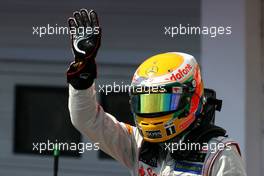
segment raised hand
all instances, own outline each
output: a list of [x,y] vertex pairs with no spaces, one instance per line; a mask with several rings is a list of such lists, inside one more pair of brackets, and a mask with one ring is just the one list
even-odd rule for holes
[[74,88],[80,90],[89,88],[93,84],[94,80],[97,76],[97,69],[95,60],[101,41],[101,29],[99,25],[97,14],[92,10],[88,11],[85,9],[81,9],[80,11],[76,11],[73,13],[73,17],[69,17],[68,21],[71,33],[72,50],[75,57],[75,61],[71,63],[71,64],[67,72],[67,82],[71,84]]
[[78,62],[82,61],[86,61],[90,59],[94,59],[100,46],[101,38],[101,29],[100,29],[97,15],[95,11],[91,10],[89,12],[85,9],[81,9],[80,11],[75,11],[73,14],[74,17],[70,17],[68,20],[69,26],[71,31],[75,31],[74,32],[71,36],[72,44],[72,49],[75,56],[75,61]]

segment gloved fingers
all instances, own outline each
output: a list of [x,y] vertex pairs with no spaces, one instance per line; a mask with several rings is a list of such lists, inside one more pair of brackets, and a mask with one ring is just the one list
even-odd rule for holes
[[[78,62],[80,60],[86,59],[87,60],[91,58],[94,59],[100,46],[101,33],[101,29],[99,27],[98,18],[96,13],[92,10],[88,13],[89,12],[85,9],[81,9],[73,13],[73,17],[69,18],[68,22],[71,29],[71,30],[75,30],[75,33],[71,35],[72,43],[72,48],[75,56],[75,60]],[[87,28],[93,28],[91,29],[93,30],[89,29],[89,33],[87,33]]]
[[74,18],[70,17],[68,20],[68,24],[70,28],[77,28],[77,26],[76,22]]
[[[70,30],[72,29],[76,30],[77,29],[77,25],[75,19],[70,17],[68,20],[68,23]],[[75,36],[71,35],[72,38]]]
[[77,10],[75,13],[74,11],[74,15],[73,13],[75,19],[77,23],[78,28],[79,27],[83,27],[84,25],[82,21],[82,19],[81,15]]
[[85,27],[90,27],[91,25],[88,15],[88,11],[85,9],[81,9],[80,11],[83,23]]
[[89,13],[90,21],[91,21],[91,25],[94,29],[94,27],[99,27],[99,22],[98,17],[95,11],[91,10]]

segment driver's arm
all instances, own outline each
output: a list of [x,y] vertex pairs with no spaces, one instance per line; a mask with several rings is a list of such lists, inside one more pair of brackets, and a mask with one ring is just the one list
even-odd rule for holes
[[[97,104],[96,97],[96,93],[94,87],[94,80],[97,76],[96,71],[96,65],[95,58],[101,42],[101,29],[99,26],[98,19],[96,13],[92,9],[89,13],[86,9],[83,9],[74,13],[73,17],[69,18],[68,22],[69,22],[70,29],[74,29],[77,33],[71,35],[72,48],[75,58],[74,62],[70,66],[67,72],[67,80],[69,84],[69,109],[72,123],[80,132],[94,142],[98,142],[100,149],[107,153],[127,167],[132,168],[134,158],[133,157],[132,136],[133,127],[117,121],[113,116],[105,112],[101,106]],[[89,34],[83,34],[77,32],[84,30],[78,30],[78,29],[87,27],[92,28],[93,32]]]

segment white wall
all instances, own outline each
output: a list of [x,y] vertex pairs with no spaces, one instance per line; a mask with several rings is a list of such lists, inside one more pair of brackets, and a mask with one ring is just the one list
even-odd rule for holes
[[246,39],[245,41],[246,45],[246,85],[246,144],[246,151],[247,167],[249,175],[263,175],[264,163],[264,135],[263,131],[264,121],[263,97],[264,95],[263,78],[264,72],[261,72],[261,67],[264,61],[263,54],[263,30],[263,14],[260,12],[264,10],[263,1],[261,0],[246,0]]
[[263,92],[261,86],[263,76],[261,73],[261,54],[261,35],[260,30],[261,18],[260,9],[261,7],[260,0],[225,0],[221,1],[213,0],[202,0],[202,25],[207,26],[217,25],[226,26],[232,26],[232,35],[219,38],[202,38],[202,69],[205,86],[215,89],[219,98],[223,98],[223,107],[221,113],[217,113],[216,123],[226,128],[230,136],[239,142],[242,150],[243,157],[246,161],[248,174],[256,176],[261,176],[261,170],[263,166],[261,157],[263,157],[263,146],[260,145],[264,138],[261,132],[263,124],[261,126],[261,113],[263,113]]

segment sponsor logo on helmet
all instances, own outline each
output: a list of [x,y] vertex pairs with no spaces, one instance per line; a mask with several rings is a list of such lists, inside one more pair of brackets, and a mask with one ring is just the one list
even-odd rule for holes
[[160,130],[155,130],[157,131],[146,131],[148,139],[149,138],[155,139],[158,138],[162,138],[162,135]]
[[152,66],[146,70],[146,75],[151,76],[158,72],[158,67],[156,66]]
[[182,94],[183,92],[183,88],[181,87],[172,87],[172,93],[178,94]]
[[180,69],[179,68],[177,73],[173,73],[170,78],[170,80],[174,81],[178,81],[182,79],[187,75],[188,75],[188,74],[192,68],[193,67],[189,64],[188,64],[184,67],[186,68]]
[[173,125],[173,120],[169,120],[164,126],[165,128]]
[[169,136],[176,133],[176,130],[174,125],[173,125],[171,126],[170,126],[166,128],[166,132],[167,136]]

